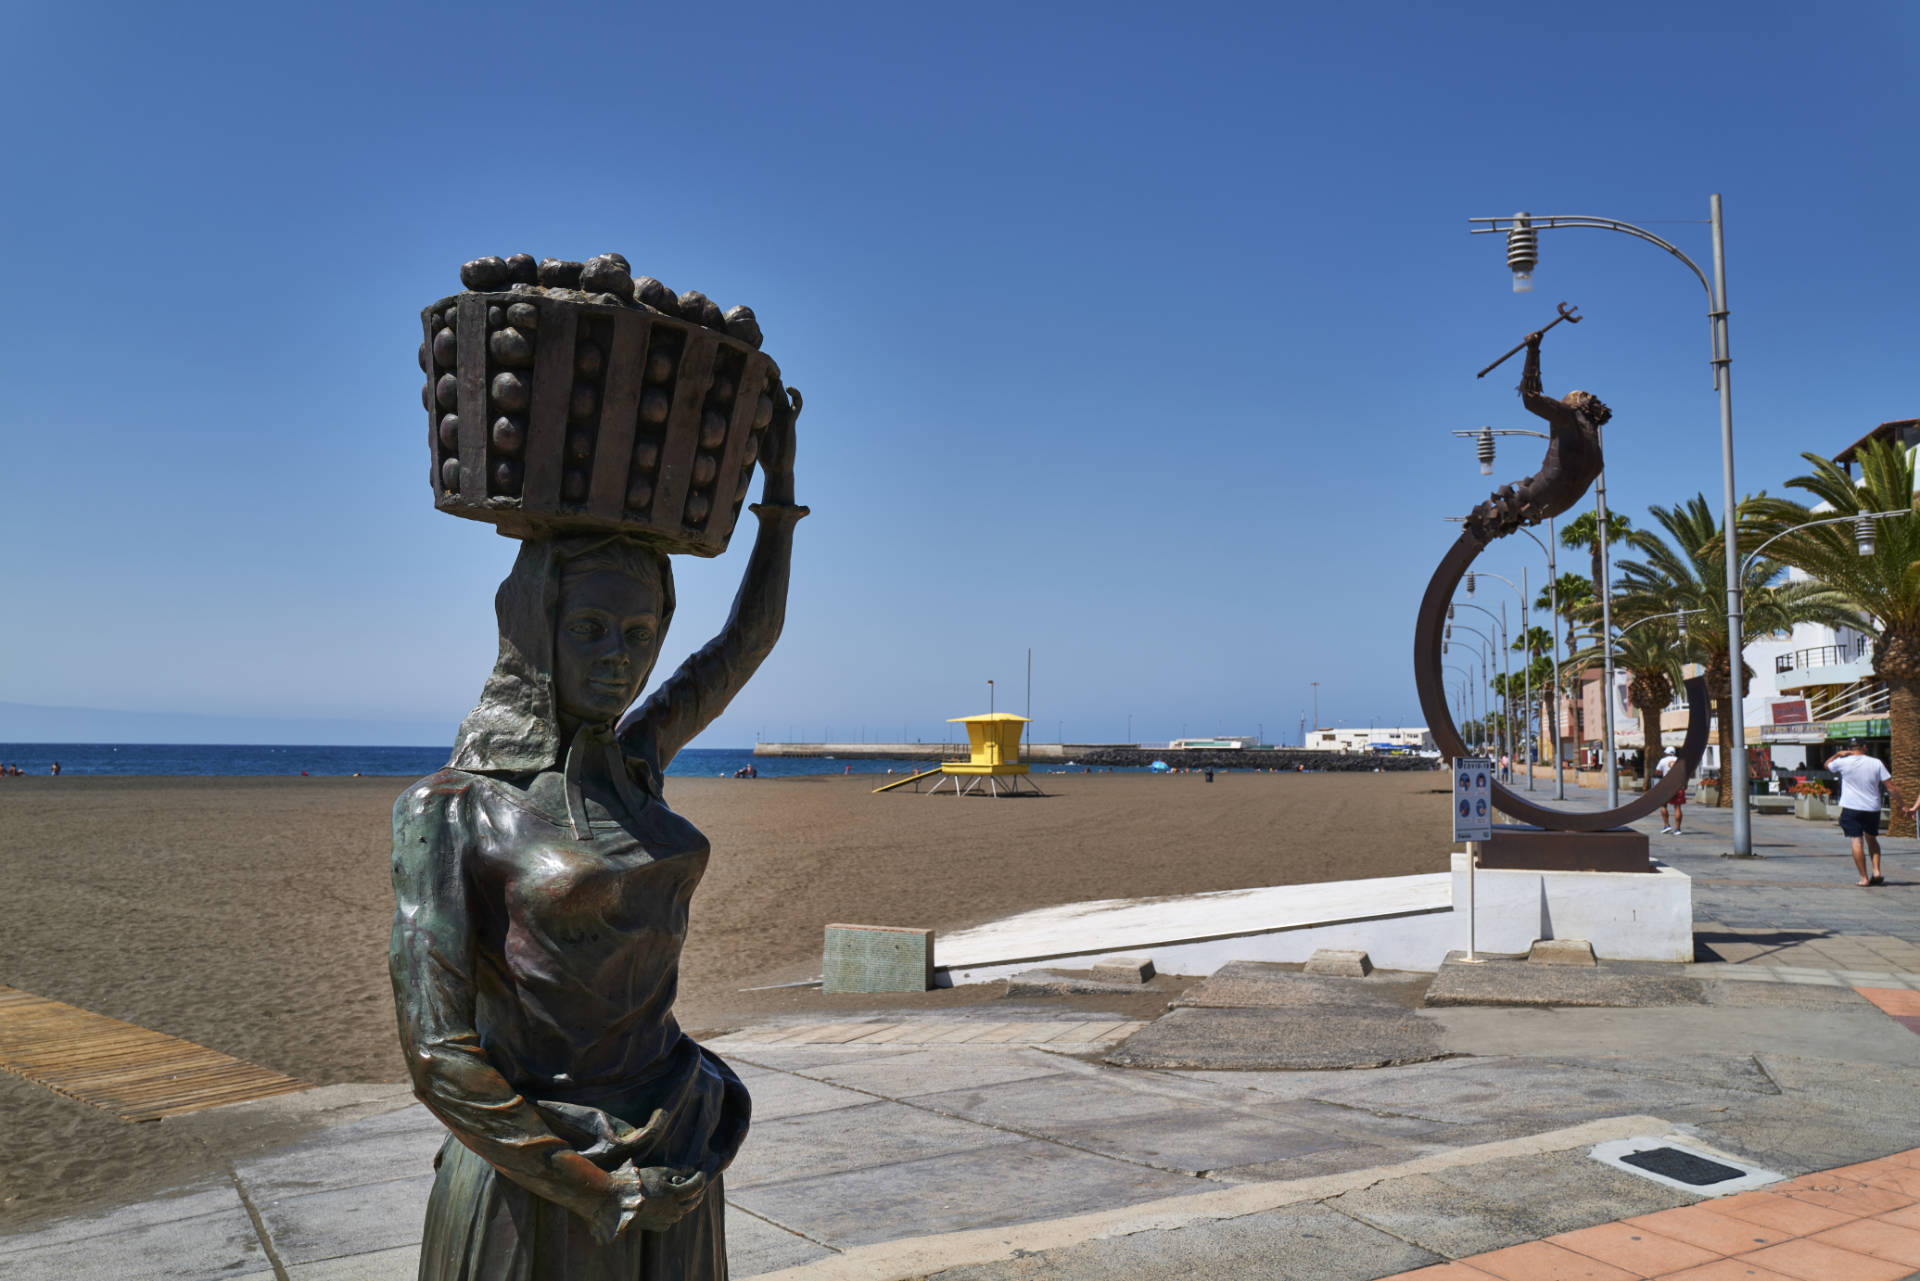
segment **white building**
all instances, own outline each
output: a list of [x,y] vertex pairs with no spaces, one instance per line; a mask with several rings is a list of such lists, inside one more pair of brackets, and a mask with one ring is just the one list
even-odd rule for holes
[[1435,746],[1426,726],[1396,728],[1334,729],[1315,729],[1306,733],[1303,745],[1306,750],[1353,753],[1382,749],[1421,749]]

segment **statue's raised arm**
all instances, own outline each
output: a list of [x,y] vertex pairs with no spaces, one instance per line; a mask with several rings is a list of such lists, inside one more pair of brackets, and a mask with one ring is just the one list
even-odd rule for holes
[[1603,468],[1600,428],[1611,418],[1611,411],[1598,397],[1578,389],[1557,400],[1543,393],[1540,358],[1543,330],[1527,335],[1522,379],[1517,389],[1525,409],[1549,423],[1549,444],[1539,470],[1519,483],[1502,487],[1471,512],[1465,527],[1485,544],[1524,525],[1538,524],[1569,509],[1585,495]]
[[621,747],[630,755],[646,757],[649,745],[662,772],[678,752],[723,712],[771,651],[783,630],[794,526],[810,510],[794,502],[794,461],[797,419],[803,403],[798,389],[787,389],[790,404],[777,403],[761,455],[763,475],[761,501],[750,508],[759,520],[759,530],[730,614],[721,632],[695,653],[620,724]]

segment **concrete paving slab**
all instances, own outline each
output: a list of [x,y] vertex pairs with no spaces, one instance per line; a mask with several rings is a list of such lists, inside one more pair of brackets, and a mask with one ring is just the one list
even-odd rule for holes
[[874,1101],[870,1095],[837,1087],[802,1075],[739,1063],[732,1065],[751,1095],[754,1126],[786,1117],[864,1105]]
[[809,1240],[802,1236],[747,1212],[729,1198],[725,1216],[725,1229],[729,1276],[743,1278],[809,1263],[836,1253]]
[[256,1204],[316,1192],[342,1189],[375,1182],[431,1175],[434,1157],[448,1136],[445,1127],[421,1106],[403,1112],[347,1122],[270,1155],[240,1162],[235,1168],[249,1196]]
[[1282,1118],[1288,1123],[1353,1142],[1376,1143],[1436,1135],[1450,1127],[1448,1122],[1314,1099],[1272,1101],[1261,1108],[1262,1113]]
[[1850,986],[1812,986],[1776,982],[1716,981],[1703,984],[1710,1005],[1733,1008],[1764,1009],[1842,1010],[1867,1004]]
[[236,1198],[232,1208],[189,1217],[153,1220],[132,1228],[30,1244],[0,1256],[0,1273],[10,1281],[75,1281],[82,1278],[137,1278],[141,1281],[233,1281],[271,1266],[250,1219]]
[[255,1205],[279,1258],[288,1266],[419,1244],[428,1198],[434,1179],[430,1163],[421,1175],[269,1200],[255,1199]]
[[1653,974],[1650,967],[1627,968],[1615,964],[1581,967],[1495,959],[1472,965],[1451,959],[1443,965],[1427,989],[1424,1004],[1429,1008],[1456,1006],[1530,1006],[1639,1008],[1704,1004],[1705,999],[1699,982],[1670,972]]
[[1755,1094],[1779,1094],[1780,1088],[1752,1055],[1650,1056],[1596,1055],[1582,1058],[1567,1057],[1554,1060],[1570,1068],[1608,1071],[1634,1079],[1651,1078],[1690,1085]]
[[1178,1231],[1145,1231],[1070,1247],[1039,1256],[930,1273],[930,1281],[1182,1281],[1194,1277],[1257,1277],[1288,1281],[1360,1281],[1441,1262],[1439,1257],[1337,1212],[1312,1204],[1195,1225]]
[[873,1101],[859,1107],[793,1116],[753,1126],[750,1138],[725,1177],[730,1194],[739,1195],[763,1183],[797,1178],[807,1182],[840,1172],[877,1167],[1018,1142],[1021,1136],[890,1101]]
[[984,1088],[1023,1079],[1060,1073],[1063,1061],[1056,1055],[1021,1048],[975,1050],[962,1054],[939,1050],[907,1052],[877,1061],[849,1059],[804,1070],[810,1077],[897,1100],[962,1088]]
[[1274,963],[1232,962],[1176,999],[1172,1005],[1205,1008],[1326,1008],[1347,1011],[1393,1011],[1415,1008],[1430,979],[1430,975],[1380,971],[1366,977],[1311,973]]
[[1111,1051],[1104,1061],[1121,1067],[1280,1069],[1371,1068],[1444,1057],[1440,1029],[1418,1013],[1374,1013],[1314,1011],[1310,1017],[1286,1010],[1181,1008],[1170,1012]]
[[890,1056],[910,1052],[912,1047],[902,1047],[886,1043],[876,1046],[849,1045],[843,1046],[800,1045],[796,1046],[769,1046],[757,1045],[735,1049],[720,1047],[724,1058],[730,1064],[741,1062],[784,1071],[804,1071],[836,1063],[859,1062],[875,1062]]
[[1702,1112],[1675,1118],[1685,1122],[1679,1128],[1697,1133],[1706,1141],[1747,1162],[1794,1176],[1814,1171],[1871,1160],[1920,1145],[1920,1124],[1901,1113],[1850,1112],[1802,1099],[1787,1097],[1756,1100],[1756,1106],[1735,1112]]
[[1037,1221],[1189,1193],[1207,1187],[1202,1181],[1070,1149],[1040,1140],[1027,1140],[905,1162],[820,1175],[802,1172],[789,1179],[732,1192],[730,1196],[755,1214],[805,1233],[809,1238],[838,1248],[963,1229],[987,1228]]
[[1787,1009],[1772,1011],[1762,1024],[1744,1010],[1695,1007],[1651,1010],[1454,1008],[1428,1011],[1425,1016],[1442,1026],[1441,1045],[1446,1052],[1468,1055],[1582,1056],[1600,1048],[1615,1054],[1664,1056],[1678,1048],[1707,1053],[1750,1052],[1763,1044],[1774,1053],[1821,1058],[1836,1045],[1845,1045],[1848,1061],[1920,1066],[1920,1039],[1876,1011],[1810,1011]]
[[420,1249],[415,1245],[287,1267],[288,1281],[412,1281],[417,1276]]
[[1582,1150],[1518,1157],[1386,1182],[1329,1199],[1325,1204],[1428,1251],[1454,1259],[1624,1217],[1693,1203],[1699,1197],[1640,1180],[1588,1159]]
[[30,1230],[0,1236],[0,1275],[6,1275],[6,1257],[19,1252],[78,1242],[115,1233],[176,1222],[238,1212],[244,1215],[244,1206],[230,1178],[200,1182],[166,1192],[151,1199],[102,1213],[68,1218]]
[[1248,1082],[1259,1088],[1275,1089],[1297,1096],[1304,1089],[1312,1097],[1357,1108],[1464,1125],[1539,1117],[1551,1124],[1689,1104],[1716,1104],[1745,1097],[1740,1094],[1654,1078],[1636,1079],[1614,1071],[1576,1067],[1548,1059],[1502,1058],[1461,1060],[1382,1073],[1330,1074],[1317,1081],[1290,1080],[1282,1073],[1269,1082]]

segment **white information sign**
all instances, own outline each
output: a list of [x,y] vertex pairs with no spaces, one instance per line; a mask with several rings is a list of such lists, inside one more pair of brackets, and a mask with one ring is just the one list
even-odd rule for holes
[[1457,842],[1491,840],[1493,811],[1491,789],[1493,774],[1493,761],[1488,757],[1466,757],[1453,759],[1453,839]]

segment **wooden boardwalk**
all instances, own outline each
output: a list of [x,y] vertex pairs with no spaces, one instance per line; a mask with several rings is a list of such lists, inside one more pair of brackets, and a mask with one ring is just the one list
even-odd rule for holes
[[0,985],[0,1067],[63,1095],[132,1121],[144,1121],[310,1088],[310,1084],[183,1040]]

